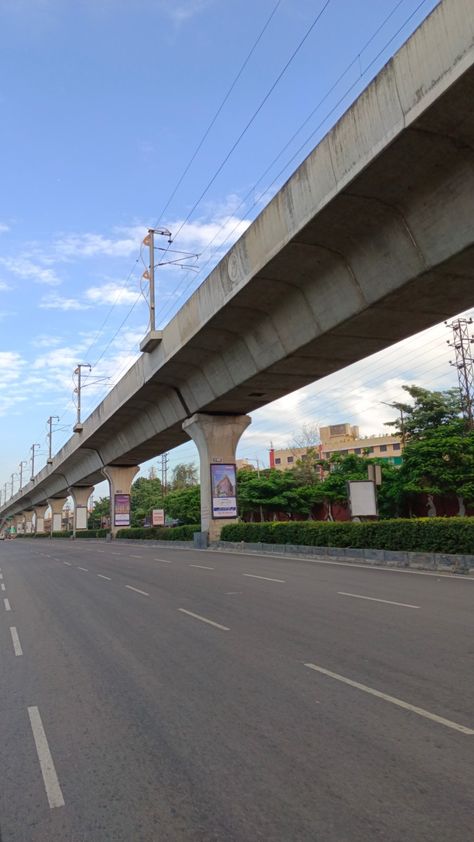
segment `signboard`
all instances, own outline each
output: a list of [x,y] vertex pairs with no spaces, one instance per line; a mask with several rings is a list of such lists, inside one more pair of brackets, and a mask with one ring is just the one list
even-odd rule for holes
[[152,526],[161,526],[165,524],[165,514],[164,509],[152,509]]
[[114,525],[117,526],[128,527],[130,524],[130,494],[114,494]]
[[212,518],[237,518],[236,480],[236,466],[234,462],[227,464],[211,464],[211,486],[212,508]]
[[351,517],[376,517],[378,514],[375,486],[374,482],[367,480],[368,481],[347,481],[348,493],[351,512]]

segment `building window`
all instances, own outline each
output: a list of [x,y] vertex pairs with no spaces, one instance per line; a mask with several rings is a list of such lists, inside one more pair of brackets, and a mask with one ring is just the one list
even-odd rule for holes
[[393,446],[393,450],[400,450],[400,443],[394,443]]
[[275,464],[281,464],[281,458],[277,457],[276,459],[275,457]]
[[355,454],[359,454],[360,456],[361,452],[361,448],[355,448],[354,451]]
[[387,445],[380,445],[380,452],[386,452],[387,450]]
[[294,457],[292,456],[288,456],[287,459],[287,463],[293,463],[294,459]]

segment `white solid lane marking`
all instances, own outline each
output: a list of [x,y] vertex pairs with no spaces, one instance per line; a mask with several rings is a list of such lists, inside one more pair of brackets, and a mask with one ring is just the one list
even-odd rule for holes
[[287,581],[285,580],[256,575],[254,574],[243,573],[242,575],[246,577],[254,578],[269,581],[281,583],[285,583]]
[[72,566],[70,562],[64,561],[63,560],[63,564],[67,565],[68,566]]
[[213,570],[216,568],[207,566],[196,564],[189,564],[190,567],[203,569],[208,570]]
[[15,656],[22,656],[23,654],[22,648],[19,639],[18,633],[16,627],[10,627],[10,629],[14,650]]
[[6,588],[5,584],[2,583],[1,586],[1,590],[4,591],[6,590]]
[[323,674],[370,694],[389,702],[404,709],[408,710],[428,719],[458,731],[466,735],[474,735],[474,730],[432,713],[424,709],[406,702],[397,698],[374,689],[355,681],[316,665],[309,663],[303,665],[308,668]]
[[78,567],[79,570],[86,572],[88,572],[88,569],[83,567]]
[[188,615],[205,623],[215,627],[221,630],[229,631],[230,629],[220,624],[215,622],[195,613],[190,611],[183,608],[178,608],[179,611]]
[[168,560],[157,558],[154,559],[154,560],[159,562],[167,564],[171,564],[173,562]]
[[336,592],[340,595],[360,599],[379,602],[392,605],[410,608],[417,609],[421,606],[409,604],[371,597],[362,595],[345,592]]
[[97,574],[98,577],[106,580],[111,581],[111,577],[106,576],[101,574]]
[[125,586],[125,587],[132,590],[133,591],[145,596],[149,597],[149,593],[143,591],[132,586],[128,585]]
[[38,708],[35,706],[28,708],[28,712],[39,761],[49,805],[51,809],[64,806],[65,804],[64,800],[45,733]]
[[7,611],[11,611],[11,608],[9,600],[6,598],[5,597],[4,602],[5,610]]

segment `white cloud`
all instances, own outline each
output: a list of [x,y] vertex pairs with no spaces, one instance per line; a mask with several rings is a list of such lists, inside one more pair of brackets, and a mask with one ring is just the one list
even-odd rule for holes
[[135,302],[139,293],[139,288],[131,289],[123,286],[118,283],[112,281],[100,286],[87,288],[85,295],[88,300],[95,304],[116,304],[118,305],[131,304]]
[[52,292],[50,295],[43,297],[39,305],[39,309],[57,309],[65,311],[75,311],[89,309],[90,305],[82,303],[78,299],[62,297]]
[[0,281],[0,292],[4,292],[13,290],[14,288],[10,285],[3,281]]
[[1,223],[0,221],[0,233],[4,233],[9,231],[10,230],[10,226],[4,223]]
[[52,286],[56,286],[61,284],[61,280],[53,269],[47,268],[37,263],[28,258],[22,257],[15,258],[7,257],[5,258],[0,258],[0,263],[13,274],[25,279],[32,279],[36,283]]
[[41,334],[31,340],[31,344],[35,347],[40,348],[45,348],[54,347],[60,344],[62,340],[56,336],[45,334]]
[[159,7],[174,23],[178,25],[186,22],[207,9],[211,4],[213,0],[180,0],[180,2],[169,2],[160,0]]
[[53,250],[58,259],[69,260],[80,258],[95,257],[99,255],[111,257],[127,257],[137,251],[146,233],[146,226],[137,226],[129,228],[117,228],[115,237],[91,232],[66,234],[59,237],[53,242]]

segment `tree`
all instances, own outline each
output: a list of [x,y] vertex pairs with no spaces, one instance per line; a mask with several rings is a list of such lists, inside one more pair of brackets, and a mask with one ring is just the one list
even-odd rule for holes
[[369,459],[353,454],[346,455],[334,455],[328,460],[321,460],[320,464],[327,474],[315,491],[316,500],[328,504],[329,518],[332,519],[332,503],[336,502],[348,504],[347,481],[366,480],[368,476],[367,467],[371,464],[380,464],[382,473],[382,484],[377,490],[378,505],[380,517],[393,517],[399,515],[399,469],[380,459]]
[[175,490],[187,488],[198,484],[197,471],[197,466],[193,463],[179,463],[174,468],[172,474],[172,489]]
[[411,438],[404,449],[403,462],[399,473],[402,486],[402,493],[408,497],[423,492],[429,495],[454,495],[458,498],[460,515],[465,513],[465,502],[474,503],[474,431],[467,431],[463,419],[456,418],[435,428],[425,430],[423,436]]
[[460,395],[457,388],[441,391],[430,391],[415,385],[401,387],[407,392],[412,399],[413,403],[396,402],[389,404],[401,414],[395,421],[386,422],[386,426],[391,426],[402,439],[404,443],[414,439],[420,439],[428,432],[458,420],[462,411]]
[[321,465],[321,458],[318,447],[309,447],[306,453],[297,459],[292,472],[297,484],[302,486],[315,485],[319,483],[321,479],[322,470]]
[[104,518],[110,517],[110,497],[104,497],[94,502],[94,507],[88,518],[88,529],[100,529]]
[[163,508],[163,497],[161,480],[156,476],[153,478],[139,477],[133,484],[131,488],[131,526],[142,526],[145,518],[149,516],[152,509],[157,508]]
[[197,484],[186,488],[179,489],[169,492],[165,499],[165,510],[167,515],[186,524],[196,524],[200,523],[200,488]]
[[319,426],[315,423],[307,423],[302,425],[300,431],[294,436],[291,447],[296,448],[305,448],[314,447],[318,445],[320,441]]
[[238,483],[237,487],[239,512],[241,516],[250,515],[253,520],[256,514],[259,520],[263,520],[265,514],[273,514],[284,511],[287,516],[294,514],[309,515],[314,501],[314,487],[299,485],[293,471],[280,471],[271,469],[260,472],[260,477],[254,472],[244,470],[238,472]]

